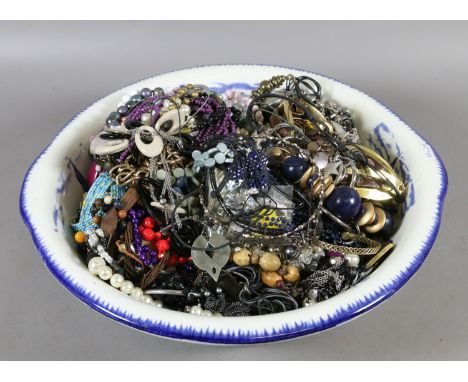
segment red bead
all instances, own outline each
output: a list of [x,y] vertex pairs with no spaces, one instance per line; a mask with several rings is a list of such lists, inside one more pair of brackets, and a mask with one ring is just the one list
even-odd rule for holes
[[159,252],[159,253],[163,253],[170,249],[170,245],[168,241],[164,239],[162,239],[155,242],[156,249],[157,248]]
[[154,233],[151,228],[145,228],[142,232],[141,234],[144,240],[149,241],[153,240],[154,236]]
[[177,264],[178,258],[176,256],[172,255],[169,259],[167,263],[168,268],[169,267],[174,266]]
[[157,258],[160,262],[165,256],[165,254],[163,253],[159,253],[157,254]]
[[177,259],[179,264],[183,265],[184,264],[187,262],[187,258],[183,257],[180,257]]
[[148,228],[154,228],[155,224],[155,220],[151,217],[146,217],[143,221],[143,225]]
[[138,228],[139,233],[142,234],[142,233],[145,228],[143,225],[139,225]]
[[159,232],[155,232],[154,240],[155,238],[155,240],[159,240],[163,237],[162,236],[161,232],[157,231]]
[[188,261],[192,261],[192,257],[190,257],[192,256],[188,257]]

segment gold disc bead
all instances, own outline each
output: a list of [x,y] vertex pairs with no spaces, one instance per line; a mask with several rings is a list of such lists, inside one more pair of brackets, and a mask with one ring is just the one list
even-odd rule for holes
[[386,217],[385,213],[381,208],[377,207],[375,207],[375,213],[376,217],[374,219],[373,224],[364,226],[364,231],[368,233],[376,233],[380,231],[384,226],[386,221]]
[[[335,186],[333,182],[333,178],[330,176],[326,177],[323,182],[324,196],[326,198],[332,193],[335,188]],[[318,198],[320,194],[322,187],[322,183],[320,179],[321,178],[319,178],[314,181],[312,185],[312,189],[311,193],[313,197]]]
[[366,202],[364,203],[363,204],[363,212],[358,218],[356,221],[356,225],[360,226],[359,227],[372,223],[375,217],[375,211],[374,206],[372,202]]

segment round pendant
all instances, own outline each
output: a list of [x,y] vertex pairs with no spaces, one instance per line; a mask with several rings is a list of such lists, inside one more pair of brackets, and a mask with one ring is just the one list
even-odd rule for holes
[[180,126],[184,124],[189,114],[183,109],[173,109],[165,113],[160,117],[155,126],[156,131],[161,131],[166,134],[171,135],[175,134],[179,130]]
[[[162,151],[164,146],[162,138],[158,135],[154,133],[154,129],[148,126],[140,126],[138,130],[135,135],[135,142],[138,149],[142,154],[146,156],[151,158],[160,155]],[[152,140],[149,144],[142,141],[141,135],[143,131],[147,132],[152,135]]]

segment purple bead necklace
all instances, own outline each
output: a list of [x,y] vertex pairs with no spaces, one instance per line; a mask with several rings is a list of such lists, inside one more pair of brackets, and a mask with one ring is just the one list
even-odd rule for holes
[[134,238],[133,245],[135,252],[140,260],[144,263],[145,266],[157,264],[157,250],[150,250],[147,245],[142,245],[142,239],[138,229],[140,221],[145,217],[146,213],[142,210],[129,209],[128,214],[132,222],[133,234]]

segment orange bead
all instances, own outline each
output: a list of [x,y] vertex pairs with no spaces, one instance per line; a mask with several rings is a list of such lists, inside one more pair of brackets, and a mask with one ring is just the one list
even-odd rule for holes
[[127,211],[122,209],[123,210],[119,210],[117,214],[118,214],[119,219],[125,219],[127,216]]
[[76,242],[81,244],[85,242],[86,241],[86,237],[84,233],[85,232],[79,231],[75,233],[74,238]]

